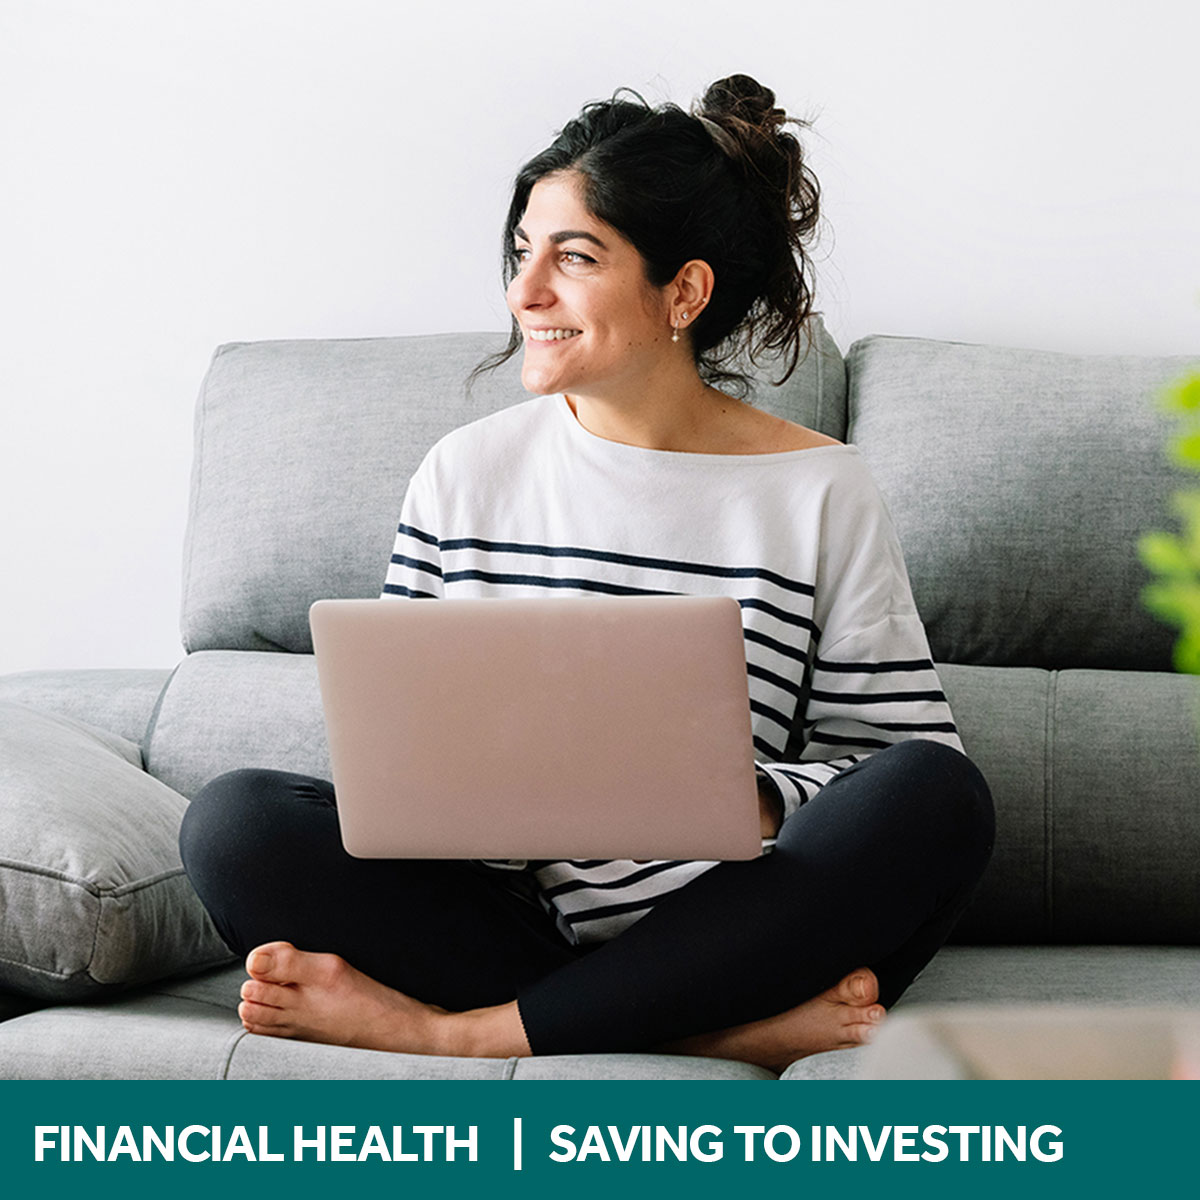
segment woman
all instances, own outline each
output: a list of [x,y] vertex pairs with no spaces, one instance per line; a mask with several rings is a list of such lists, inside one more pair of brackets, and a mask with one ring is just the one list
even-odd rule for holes
[[985,782],[964,756],[932,664],[890,520],[857,452],[819,433],[759,411],[712,384],[745,385],[727,363],[741,345],[780,352],[794,370],[811,306],[806,246],[817,219],[817,186],[771,92],[742,75],[711,86],[694,115],[625,98],[589,106],[518,176],[504,237],[513,337],[498,362],[523,348],[522,382],[536,397],[451,434],[429,453],[406,496],[384,594],[406,597],[664,591],[735,595],[743,609],[765,854],[749,863],[493,863],[351,860],[340,847],[331,784],[281,772],[237,771],[213,781],[190,806],[181,840],[187,870],[228,944],[249,957],[239,1013],[248,1031],[380,1049],[485,1056],[656,1049],[736,1058],[777,1069],[806,1054],[862,1043],[947,936],[990,856],[993,814]]

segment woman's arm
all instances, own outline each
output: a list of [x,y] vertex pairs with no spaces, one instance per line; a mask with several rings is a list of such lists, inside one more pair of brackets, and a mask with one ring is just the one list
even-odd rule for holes
[[413,478],[406,493],[382,592],[380,597],[427,598],[441,598],[444,592],[441,558],[437,533],[438,523],[435,504],[425,485],[423,470],[419,469]]

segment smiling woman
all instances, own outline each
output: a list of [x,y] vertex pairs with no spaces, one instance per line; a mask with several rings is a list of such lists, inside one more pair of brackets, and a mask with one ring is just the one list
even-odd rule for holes
[[743,403],[733,355],[770,349],[793,370],[803,350],[812,298],[806,244],[816,222],[818,189],[772,92],[743,75],[710,86],[695,115],[622,97],[589,106],[518,174],[504,234],[505,280],[513,324],[508,348],[478,372],[523,350],[522,383],[537,396],[454,432],[432,448],[407,489],[383,596],[405,598],[692,593],[735,597],[742,611],[764,854],[748,862],[574,861],[494,863],[352,860],[340,846],[332,784],[273,771],[240,771],[214,779],[189,806],[180,843],[188,873],[228,944],[249,957],[240,1014],[250,1032],[406,1052],[491,1056],[655,1049],[739,1059],[779,1070],[803,1055],[862,1043],[947,936],[990,855],[993,816],[987,786],[963,753],[913,602],[895,533],[879,494],[854,448]]
[[[812,306],[812,264],[807,252],[819,218],[819,184],[804,160],[801,143],[787,128],[804,126],[776,105],[773,93],[745,75],[736,75],[711,84],[691,115],[671,103],[652,109],[634,93],[620,93],[610,101],[589,104],[565,126],[551,146],[525,164],[517,176],[504,231],[503,255],[509,280],[520,268],[518,226],[524,224],[537,185],[569,174],[576,181],[583,209],[592,220],[575,228],[594,234],[597,222],[637,252],[643,282],[651,289],[665,289],[688,263],[702,263],[708,271],[705,310],[679,308],[674,314],[702,378],[745,392],[746,377],[729,370],[729,362],[744,348],[782,352],[792,373],[806,341],[805,323]],[[521,348],[520,317],[517,312],[509,344],[496,359],[501,362]]]
[[[707,453],[763,453],[808,448],[830,439],[736,402],[748,380],[729,365],[735,356],[765,350],[784,357],[786,380],[801,357],[812,300],[807,247],[817,221],[819,189],[787,124],[800,125],[775,106],[773,94],[745,76],[734,76],[710,86],[694,116],[670,104],[652,110],[636,95],[588,105],[517,177],[504,233],[505,273],[513,325],[508,346],[476,371],[491,369],[525,347],[521,380],[533,393],[564,393],[582,426],[599,436],[654,448]],[[652,407],[642,403],[648,393],[658,398]]]

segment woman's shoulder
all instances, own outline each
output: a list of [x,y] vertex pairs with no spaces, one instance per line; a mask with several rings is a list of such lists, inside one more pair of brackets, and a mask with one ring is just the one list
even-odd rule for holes
[[521,401],[458,427],[442,437],[430,451],[431,456],[454,462],[503,459],[512,448],[528,448],[538,431],[549,426],[553,418],[552,397],[541,396]]
[[842,442],[819,431],[781,417],[756,409],[749,409],[754,414],[745,432],[749,453],[787,453],[832,446],[843,446]]
[[707,433],[709,453],[742,456],[761,456],[791,453],[843,445],[836,438],[772,412],[711,389],[709,395],[714,403],[710,405],[711,421]]

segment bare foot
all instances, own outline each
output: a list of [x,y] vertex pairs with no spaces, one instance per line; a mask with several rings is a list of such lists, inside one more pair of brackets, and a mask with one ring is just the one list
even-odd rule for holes
[[336,955],[302,951],[287,942],[272,942],[254,949],[245,960],[249,978],[242,986],[238,1015],[250,1033],[363,1048],[411,1053],[500,1057],[531,1053],[514,1003],[456,1014],[422,1002],[371,979]]
[[865,967],[852,972],[827,991],[785,1012],[758,1021],[676,1041],[662,1048],[665,1052],[727,1058],[748,1062],[779,1072],[798,1058],[830,1050],[854,1047],[869,1042],[886,1012],[878,1002],[878,982],[873,972]]

